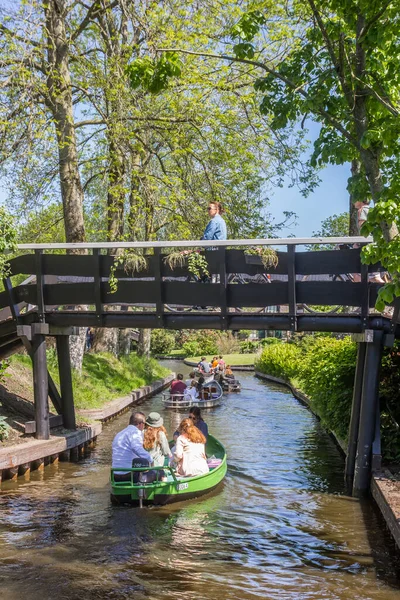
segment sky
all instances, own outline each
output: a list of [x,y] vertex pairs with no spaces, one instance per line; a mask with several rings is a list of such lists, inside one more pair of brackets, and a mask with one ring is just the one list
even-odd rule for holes
[[349,195],[346,189],[348,179],[350,175],[350,165],[343,166],[329,166],[323,169],[319,175],[321,182],[314,192],[304,199],[296,188],[276,188],[274,194],[270,199],[269,211],[278,223],[281,219],[282,211],[286,210],[295,212],[298,216],[297,225],[282,231],[281,236],[285,238],[289,234],[299,237],[311,237],[313,233],[320,230],[321,221],[330,216],[348,211]]
[[[270,198],[270,204],[268,209],[277,222],[282,222],[282,211],[294,211],[297,215],[297,225],[282,231],[280,236],[285,237],[290,234],[296,237],[311,237],[313,233],[320,230],[321,222],[328,217],[348,211],[349,205],[349,195],[346,188],[348,179],[351,175],[349,163],[343,166],[329,165],[319,172],[320,183],[313,193],[306,198],[301,195],[296,187],[291,188],[287,185],[282,188],[274,188],[274,194]],[[308,151],[303,155],[304,161],[309,158],[313,149],[312,144],[318,136],[320,125],[308,119],[306,126],[308,130],[307,138],[311,141]]]

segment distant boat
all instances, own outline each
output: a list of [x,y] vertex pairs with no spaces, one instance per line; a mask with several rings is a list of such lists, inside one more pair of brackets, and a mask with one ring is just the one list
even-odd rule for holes
[[[167,481],[156,481],[149,483],[140,482],[141,473],[149,471],[149,467],[141,467],[129,469],[111,469],[111,500],[113,504],[130,504],[138,506],[149,505],[163,505],[198,497],[208,493],[214,489],[222,482],[227,470],[226,451],[222,444],[215,438],[209,434],[206,446],[206,454],[209,458],[209,472],[195,477],[177,477],[172,467],[154,467],[150,470],[163,470],[167,477]],[[131,481],[115,481],[114,475],[123,470],[123,472],[131,471]]]
[[163,394],[163,402],[165,408],[185,409],[197,406],[197,407],[205,409],[209,408],[213,408],[221,404],[223,397],[223,389],[217,381],[212,380],[211,382],[204,384],[199,397],[193,398],[188,394],[172,394],[169,392]]

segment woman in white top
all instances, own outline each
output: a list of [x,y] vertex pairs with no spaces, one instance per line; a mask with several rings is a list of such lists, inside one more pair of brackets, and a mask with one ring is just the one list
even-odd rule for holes
[[209,469],[206,458],[205,449],[206,438],[197,427],[194,426],[191,419],[184,419],[179,426],[179,430],[180,434],[176,442],[175,457],[175,461],[177,465],[177,474],[186,477],[195,476],[207,473]]

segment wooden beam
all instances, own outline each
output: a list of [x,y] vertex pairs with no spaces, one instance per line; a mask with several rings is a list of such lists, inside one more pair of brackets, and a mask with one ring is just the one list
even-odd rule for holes
[[64,427],[72,430],[76,429],[75,411],[74,404],[72,380],[69,341],[69,336],[57,336],[56,342],[61,393],[62,409],[62,413],[64,421]]
[[46,355],[46,343],[44,334],[37,334],[33,336],[32,345],[33,374],[34,388],[35,413],[36,429],[36,438],[43,440],[49,439],[49,417],[48,394],[48,379]]
[[[53,428],[63,426],[63,416],[61,415],[50,415],[49,418],[49,425],[50,429]],[[34,421],[28,421],[24,423],[25,430],[25,434],[31,434],[36,433],[36,422]]]
[[291,325],[290,329],[293,331],[297,331],[297,314],[296,307],[297,309],[296,298],[296,265],[295,246],[291,245],[287,247],[288,253],[288,300],[290,321]]

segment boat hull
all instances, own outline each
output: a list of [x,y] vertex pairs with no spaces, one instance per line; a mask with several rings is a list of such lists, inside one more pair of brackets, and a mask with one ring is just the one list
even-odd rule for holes
[[217,458],[221,459],[221,463],[207,473],[199,476],[183,478],[165,482],[161,481],[147,484],[133,484],[130,482],[115,482],[113,479],[113,469],[111,477],[111,500],[113,504],[130,504],[136,506],[140,505],[140,495],[143,494],[142,501],[142,505],[164,505],[191,499],[196,498],[209,493],[217,488],[224,479],[227,469],[226,455],[225,450],[220,442],[211,436],[209,436],[206,448],[207,455],[213,455]]

